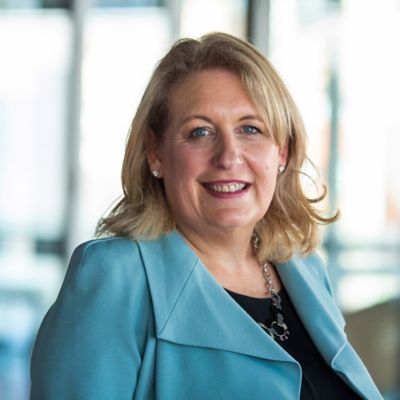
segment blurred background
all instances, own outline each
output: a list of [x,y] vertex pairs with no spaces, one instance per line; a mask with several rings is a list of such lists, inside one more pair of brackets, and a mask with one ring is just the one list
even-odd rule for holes
[[120,171],[126,135],[141,94],[155,64],[176,38],[187,36],[196,37],[208,31],[224,31],[251,41],[272,61],[289,87],[303,114],[308,131],[311,158],[319,167],[319,179],[330,186],[328,209],[340,208],[343,216],[338,224],[323,231],[323,244],[320,251],[327,263],[339,304],[346,316],[348,335],[387,399],[400,399],[399,335],[400,263],[400,161],[398,153],[400,146],[400,0],[22,0],[0,0],[0,399],[27,400],[29,389],[29,357],[38,325],[57,294],[73,249],[78,243],[92,238],[96,222],[120,194]]

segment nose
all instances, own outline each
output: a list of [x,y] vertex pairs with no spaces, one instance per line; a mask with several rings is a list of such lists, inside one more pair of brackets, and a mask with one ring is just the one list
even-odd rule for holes
[[218,137],[215,147],[213,158],[213,164],[220,168],[226,169],[230,169],[234,167],[243,163],[241,145],[237,137],[232,133],[221,133]]

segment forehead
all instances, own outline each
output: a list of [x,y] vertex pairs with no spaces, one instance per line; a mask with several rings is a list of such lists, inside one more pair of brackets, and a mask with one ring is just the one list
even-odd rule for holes
[[172,86],[171,93],[175,94],[178,92],[184,92],[188,93],[195,92],[198,90],[213,92],[215,92],[214,87],[215,83],[219,83],[222,85],[226,83],[232,83],[236,86],[241,86],[245,90],[239,75],[231,71],[221,68],[212,68],[192,73]]
[[210,69],[192,74],[175,85],[170,92],[168,104],[170,118],[178,117],[182,115],[196,111],[200,109],[205,112],[221,108],[231,112],[247,112],[258,113],[258,108],[250,96],[240,77],[236,74],[230,71],[223,69]]

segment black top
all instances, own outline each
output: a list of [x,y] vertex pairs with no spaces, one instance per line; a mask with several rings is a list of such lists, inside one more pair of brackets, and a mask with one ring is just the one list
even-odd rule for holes
[[[301,400],[335,400],[339,399],[348,400],[359,400],[361,399],[325,362],[308,334],[295,310],[291,301],[285,290],[283,288],[279,293],[281,298],[284,317],[284,321],[288,327],[290,332],[289,338],[284,341],[277,340],[275,341],[301,365],[302,371]],[[257,323],[262,322],[270,321],[272,317],[271,300],[268,298],[255,298],[236,293],[226,290],[231,296]]]

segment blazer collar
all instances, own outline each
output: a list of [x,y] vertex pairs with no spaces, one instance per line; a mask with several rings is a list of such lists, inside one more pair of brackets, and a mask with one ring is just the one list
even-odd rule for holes
[[[153,303],[156,325],[156,335],[158,339],[184,345],[223,350],[286,363],[300,374],[300,365],[264,332],[215,280],[176,230],[156,240],[138,242],[147,277]],[[326,362],[336,371],[345,377],[350,385],[357,391],[361,390],[365,398],[382,399],[371,380],[367,386],[363,380],[368,374],[349,344],[343,330],[344,321],[340,311],[326,288],[319,272],[320,263],[314,256],[307,259],[294,258],[286,263],[277,265],[277,271],[304,325]]]
[[319,260],[314,255],[305,259],[294,258],[283,264],[277,265],[277,270],[285,288],[302,322],[325,361],[330,364],[339,351],[347,341],[346,335],[343,330],[344,322],[342,315],[337,305],[333,300],[331,294],[324,287],[324,283],[321,279],[321,274],[314,270],[322,267]]
[[178,232],[174,231],[155,241],[140,241],[139,246],[145,267],[153,302],[156,324],[156,335],[160,339],[184,345],[211,348],[244,354],[265,359],[289,362],[297,364],[297,362],[266,334],[254,321],[225,291],[216,281],[189,247]]
[[[264,332],[215,280],[176,230],[155,241],[140,241],[139,244],[148,279],[154,307],[157,337],[169,341],[189,345],[221,349],[268,359],[295,362],[271,337]],[[330,294],[324,287],[319,276],[315,271],[315,259],[308,262],[298,258],[294,258],[288,262],[277,266],[277,271],[304,325],[326,362],[330,364],[347,340],[340,323],[342,316],[337,306]],[[234,331],[240,327],[240,334]],[[243,341],[243,337],[250,338]]]

